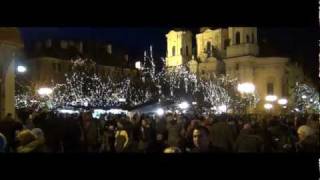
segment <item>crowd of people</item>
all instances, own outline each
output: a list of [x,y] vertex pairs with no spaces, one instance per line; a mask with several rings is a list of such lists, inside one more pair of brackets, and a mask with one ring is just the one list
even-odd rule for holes
[[91,112],[83,112],[79,114],[63,114],[55,112],[32,112],[20,121],[16,120],[9,113],[0,123],[0,152],[5,153],[15,152],[18,153],[37,153],[41,152],[54,153],[67,153],[84,152],[103,153],[112,152],[143,153],[192,153],[201,152],[254,153],[305,152],[320,152],[319,135],[319,114],[287,115],[276,116],[268,115],[232,115],[228,114],[216,115],[206,115],[167,113],[161,116],[142,114],[136,114],[131,117],[124,114],[119,115],[107,114],[102,116],[98,119],[93,118]]

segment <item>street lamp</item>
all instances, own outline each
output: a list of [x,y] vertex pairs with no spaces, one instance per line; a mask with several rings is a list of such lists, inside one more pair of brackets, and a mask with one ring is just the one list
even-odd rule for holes
[[42,96],[47,96],[51,94],[52,94],[53,90],[51,88],[43,87],[44,88],[39,88],[38,90],[38,94]]
[[269,110],[273,108],[273,105],[269,103],[265,103],[267,104],[264,104],[264,108],[267,110]]
[[126,99],[124,98],[119,98],[119,102],[126,102]]
[[140,60],[139,62],[138,60],[135,64],[135,68],[141,70],[142,69],[141,64]]
[[280,105],[286,105],[288,102],[288,100],[284,98],[280,99],[278,101],[279,106]]
[[183,102],[178,105],[179,107],[179,108],[183,109],[187,109],[189,106],[190,105],[186,102]]
[[253,83],[245,82],[247,83],[238,84],[237,89],[240,93],[248,93],[246,94],[253,93],[255,91],[255,87]]
[[17,65],[17,70],[19,73],[23,73],[26,72],[27,68],[25,66],[19,65],[18,67]]
[[160,109],[157,109],[156,113],[158,114],[156,115],[162,116],[164,114],[164,110],[162,108],[158,108]]
[[265,100],[269,102],[273,102],[277,100],[277,96],[273,95],[267,95],[265,98]]
[[224,113],[228,110],[227,109],[226,105],[222,105],[218,107],[218,111],[222,113]]

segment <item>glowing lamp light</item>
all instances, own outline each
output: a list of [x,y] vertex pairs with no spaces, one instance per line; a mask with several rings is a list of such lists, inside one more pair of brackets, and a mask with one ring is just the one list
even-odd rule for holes
[[27,71],[25,70],[27,70],[25,66],[19,65],[18,67],[17,65],[17,70],[19,73],[23,73]]
[[92,114],[93,117],[99,119],[97,118],[101,118],[99,117],[107,112],[108,111],[106,111],[102,109],[94,109],[94,112]]
[[198,103],[196,102],[192,102],[193,105],[196,105]]
[[273,95],[267,95],[265,98],[266,101],[273,102],[277,100],[277,96]]
[[218,111],[221,112],[226,112],[227,110],[227,106],[226,105],[222,105],[218,107]]
[[119,102],[126,102],[126,99],[124,98],[119,98]]
[[140,70],[141,68],[142,70],[141,66],[141,62],[139,61],[138,60],[135,64],[135,68]]
[[282,105],[286,105],[288,102],[288,100],[284,98],[278,100],[278,104]]
[[58,112],[64,114],[77,114],[80,112],[78,111],[66,109],[59,109]]
[[264,104],[264,108],[267,110],[269,110],[273,108],[273,105],[268,103],[266,104]]
[[39,88],[38,93],[38,94],[42,96],[47,95],[48,95],[52,94],[53,90],[51,88],[43,87],[44,88]]
[[112,109],[105,111],[108,113],[115,114],[119,114],[123,113],[127,114],[128,112],[128,111],[120,109]]
[[179,107],[179,108],[183,109],[187,109],[189,106],[190,105],[186,102],[183,102],[178,105]]
[[158,114],[156,115],[162,116],[164,114],[164,110],[162,108],[158,108],[160,109],[157,109],[156,113]]
[[243,84],[238,84],[237,89],[240,93],[253,93],[255,91],[255,87],[254,84],[250,83],[241,83]]
[[302,98],[305,99],[307,98],[306,95],[302,95]]

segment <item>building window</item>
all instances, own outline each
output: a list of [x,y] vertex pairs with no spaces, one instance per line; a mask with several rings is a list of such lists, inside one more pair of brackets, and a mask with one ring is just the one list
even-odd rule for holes
[[224,42],[224,49],[225,49],[229,46],[230,40],[229,39],[225,39]]
[[273,95],[274,93],[274,87],[273,83],[267,83],[267,94],[269,95]]
[[55,73],[56,70],[56,64],[54,63],[52,63],[52,68]]
[[240,32],[236,32],[236,39],[235,37],[236,41],[236,44],[240,44]]
[[189,54],[188,50],[188,46],[186,46],[186,56],[190,55]]
[[239,68],[239,64],[236,64],[236,69],[238,72]]
[[207,42],[207,46],[206,50],[208,53],[211,49],[211,42]]
[[180,55],[183,55],[183,51],[181,47],[180,50]]
[[61,64],[57,64],[58,66],[58,72],[61,72],[62,70],[61,71],[62,67],[61,69]]
[[252,33],[252,39],[251,37],[252,43],[256,43],[254,41],[254,33]]
[[250,43],[250,39],[249,35],[246,35],[247,44],[248,43]]
[[175,46],[173,46],[172,49],[172,56],[175,56]]

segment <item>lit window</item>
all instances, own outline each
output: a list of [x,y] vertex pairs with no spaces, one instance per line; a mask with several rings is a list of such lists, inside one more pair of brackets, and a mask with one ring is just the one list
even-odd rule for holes
[[173,46],[172,49],[172,56],[175,56],[175,46]]
[[273,83],[267,83],[267,94],[269,95],[273,95],[274,93],[274,87]]
[[236,32],[236,44],[240,44],[240,32]]

